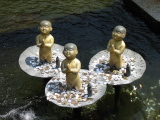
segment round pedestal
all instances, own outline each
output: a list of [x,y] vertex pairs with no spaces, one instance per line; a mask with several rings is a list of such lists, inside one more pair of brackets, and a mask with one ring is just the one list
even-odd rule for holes
[[[102,79],[107,82],[107,84],[115,85],[128,84],[138,79],[142,76],[145,71],[146,67],[146,64],[143,58],[137,53],[131,50],[127,49],[126,48],[122,55],[123,57],[124,62],[124,66],[119,70],[111,70],[111,68],[108,63],[109,63],[109,58],[110,54],[107,50],[103,50],[99,52],[94,56],[91,59],[89,65],[89,70],[92,70],[98,73],[102,73]],[[127,64],[129,65],[130,69],[130,76],[126,75],[128,71],[126,70],[127,68]]]
[[[104,94],[106,90],[106,85],[99,75],[99,74],[92,71],[92,72],[90,71],[81,69],[79,73],[82,83],[82,89],[80,90],[71,89],[73,90],[67,90],[66,82],[66,78],[64,73],[60,72],[59,74],[59,78],[52,78],[47,84],[45,88],[45,94],[48,100],[59,106],[64,107],[76,108],[92,104],[102,97]],[[91,93],[88,93],[88,83],[91,83],[92,87],[92,94],[91,96],[87,96]]]
[[46,63],[41,64],[39,60],[39,47],[35,46],[37,45],[29,47],[20,55],[19,60],[19,64],[22,70],[28,74],[32,76],[40,77],[45,78],[53,77],[57,76],[59,71],[61,70],[60,68],[56,68],[56,59],[58,56],[59,60],[59,64],[61,64],[62,60],[65,59],[65,58],[62,52],[64,48],[63,46],[56,44],[54,44],[52,48],[53,55],[52,60],[53,58],[53,62],[49,64],[50,63],[44,62]]

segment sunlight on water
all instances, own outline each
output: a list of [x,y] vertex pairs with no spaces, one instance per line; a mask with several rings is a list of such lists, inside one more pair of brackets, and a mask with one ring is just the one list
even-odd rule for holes
[[15,118],[17,115],[21,117],[22,119],[23,120],[33,120],[34,117],[35,119],[35,115],[33,111],[24,111],[21,113],[19,112],[22,111],[24,109],[25,109],[32,104],[31,103],[31,102],[27,104],[18,108],[10,110],[9,112],[3,115],[0,115],[0,119],[14,118],[12,119],[16,120],[16,118]]
[[34,120],[36,117],[34,111],[30,110],[31,111],[24,111],[21,113],[20,114],[20,118],[23,120]]
[[93,1],[87,0],[42,0],[37,1],[33,0],[18,0],[20,1],[15,0],[7,1],[9,0],[5,1],[0,1],[1,8],[0,13],[0,19],[1,17],[0,24],[0,33],[3,32],[15,30],[26,29],[24,28],[32,27],[36,26],[39,21],[45,19],[47,19],[51,21],[55,20],[57,18],[66,16],[70,14],[80,14],[84,12],[88,12],[96,10],[101,9],[107,6],[111,6],[112,5],[114,1],[112,0],[91,0]]

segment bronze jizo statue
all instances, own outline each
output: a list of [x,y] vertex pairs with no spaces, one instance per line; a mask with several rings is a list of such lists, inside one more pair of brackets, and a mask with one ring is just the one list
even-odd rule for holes
[[117,25],[119,26],[116,26],[112,32],[112,39],[108,42],[107,49],[110,53],[110,56],[109,63],[111,67],[114,67],[119,70],[122,66],[123,67],[124,62],[122,58],[122,54],[124,51],[126,46],[124,40],[123,42],[123,38],[125,38],[126,34],[126,30],[123,26]]
[[61,69],[63,73],[66,73],[66,79],[67,85],[67,89],[69,89],[69,90],[74,88],[78,90],[82,88],[82,86],[79,74],[77,73],[80,71],[81,67],[81,63],[76,57],[77,53],[78,55],[78,50],[76,45],[72,43],[69,43],[65,45],[64,48],[63,53],[66,58],[66,59],[63,60],[61,65]]
[[51,22],[47,21],[48,20],[44,20],[40,22],[40,24],[39,29],[41,33],[36,37],[36,45],[40,48],[39,51],[39,58],[41,62],[45,62],[46,61],[50,63],[52,62],[52,53],[51,49],[54,44],[54,38],[50,33],[52,30],[52,26]]

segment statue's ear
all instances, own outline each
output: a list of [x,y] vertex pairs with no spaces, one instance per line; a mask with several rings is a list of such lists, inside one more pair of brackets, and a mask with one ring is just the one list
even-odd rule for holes
[[76,50],[75,52],[76,56],[78,54],[78,50]]
[[123,34],[123,38],[125,38],[126,34]]
[[50,27],[50,31],[54,30],[52,29],[54,28]]

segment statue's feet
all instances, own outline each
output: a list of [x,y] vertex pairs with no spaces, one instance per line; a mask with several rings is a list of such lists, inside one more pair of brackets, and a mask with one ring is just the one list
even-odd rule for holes
[[114,72],[112,71],[117,70],[115,67],[116,66],[110,66],[110,72]]

